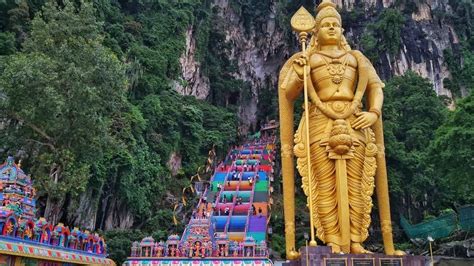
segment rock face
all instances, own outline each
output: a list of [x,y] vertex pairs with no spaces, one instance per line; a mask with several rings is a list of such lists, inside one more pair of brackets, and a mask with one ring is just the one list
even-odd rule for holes
[[[444,62],[443,50],[453,48],[460,42],[452,26],[441,21],[433,16],[433,12],[443,12],[448,13],[452,12],[447,0],[414,0],[417,9],[411,15],[411,20],[407,20],[402,31],[402,44],[399,52],[396,56],[391,58],[388,54],[380,54],[381,63],[377,67],[379,72],[384,79],[388,79],[393,76],[402,75],[409,70],[413,71],[430,80],[434,89],[438,95],[445,95],[451,98],[451,92],[444,88],[443,83],[443,78],[449,78],[450,74]],[[378,8],[387,8],[394,7],[396,0],[367,0],[363,1],[347,0],[336,1],[339,7],[350,10],[356,7],[356,2],[363,4],[366,9],[373,7]],[[360,35],[363,33],[359,32],[353,35]],[[358,36],[351,36],[357,39]],[[402,4],[401,9],[405,8]]]
[[167,164],[167,165],[171,172],[172,176],[176,176],[181,168],[182,166],[182,158],[178,153],[174,152],[170,155],[170,158]]
[[340,8],[344,8],[350,10],[359,5],[363,6],[365,8],[377,7],[378,6],[388,7],[396,1],[394,0],[367,0],[363,1],[351,0],[334,0],[333,2]]
[[190,26],[186,32],[186,48],[185,52],[181,55],[180,60],[181,67],[182,73],[182,81],[176,81],[174,85],[175,89],[182,95],[190,95],[194,96],[198,99],[206,99],[209,93],[209,79],[201,73],[201,64],[195,59],[196,53],[196,42],[193,29]]
[[[251,83],[251,96],[246,100],[241,102],[239,109],[239,114],[241,122],[241,130],[244,134],[251,128],[255,128],[258,122],[257,118],[259,94],[262,89],[271,87],[277,98],[277,92],[276,87],[279,69],[291,54],[298,50],[296,39],[289,41],[285,34],[288,30],[280,28],[278,21],[282,16],[278,0],[270,0],[270,11],[266,13],[263,23],[249,27],[244,25],[245,18],[238,9],[240,2],[233,0],[214,0],[210,7],[218,7],[218,17],[225,21],[222,30],[230,47],[226,53],[230,59],[237,62],[238,70],[234,77]],[[401,75],[407,71],[411,70],[430,80],[437,94],[451,96],[451,92],[443,87],[443,79],[451,76],[444,63],[443,50],[455,47],[458,42],[458,38],[452,26],[439,19],[434,17],[433,12],[452,12],[447,0],[415,0],[416,7],[410,16],[406,14],[406,21],[403,29],[400,50],[395,56],[391,56],[387,53],[379,55],[380,61],[374,63],[380,76],[386,80],[395,75]],[[192,29],[186,33],[187,48],[181,57],[182,70],[184,85],[177,85],[176,89],[183,95],[193,95],[200,99],[205,99],[209,93],[210,86],[208,78],[201,73],[199,64],[195,59],[196,46]],[[334,0],[340,9],[351,11],[356,8],[366,10],[375,10],[377,15],[386,8],[397,8],[405,12],[403,5],[395,7],[396,0]],[[374,20],[374,17],[365,17],[365,21],[359,22],[355,25],[344,25],[346,37],[356,45],[352,49],[359,49],[357,42],[366,29],[360,26]]]
[[421,22],[419,27],[412,23],[408,28],[413,30],[408,32],[403,38],[403,46],[393,65],[387,65],[391,68],[386,69],[384,73],[396,75],[401,75],[407,71],[411,70],[430,80],[434,89],[438,95],[444,95],[451,96],[451,92],[445,89],[443,85],[443,79],[448,78],[450,74],[444,62],[443,54],[443,50],[451,47],[452,44],[449,40],[456,34],[451,27],[447,25],[439,26],[431,23]]
[[253,27],[249,29],[245,29],[243,19],[230,5],[230,1],[224,0],[216,0],[215,3],[219,11],[218,16],[225,19],[225,26],[224,30],[226,37],[226,41],[232,45],[228,54],[230,59],[237,61],[238,70],[235,77],[251,83],[251,97],[241,102],[239,109],[239,115],[241,122],[241,132],[246,133],[251,127],[256,128],[258,97],[260,89],[268,85],[268,81],[274,89],[276,94],[276,88],[277,74],[284,59],[288,57],[288,47],[284,39],[283,31],[277,28],[276,23],[276,1],[272,1],[270,15],[265,19],[266,23],[261,25],[258,29]]
[[444,88],[442,80],[451,76],[444,62],[443,50],[453,48],[459,43],[458,38],[452,26],[439,21],[433,17],[433,11],[450,12],[450,7],[447,3],[447,0],[428,0],[421,3],[417,3],[417,12],[412,13],[411,20],[407,21],[402,32],[402,46],[398,55],[394,58],[394,63],[391,65],[389,60],[382,59],[387,64],[384,64],[384,78],[388,78],[393,75],[401,75],[407,71],[411,70],[430,80],[434,89],[438,95],[445,95],[451,98],[451,92]]

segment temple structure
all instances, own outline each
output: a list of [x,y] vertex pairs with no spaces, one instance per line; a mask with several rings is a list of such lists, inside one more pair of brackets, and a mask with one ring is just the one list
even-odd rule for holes
[[114,261],[107,259],[106,246],[104,239],[97,234],[75,228],[71,229],[61,223],[55,225],[51,224],[43,218],[36,219],[36,211],[35,190],[30,176],[25,174],[20,165],[16,164],[13,157],[9,157],[0,167],[0,265],[60,265],[64,264],[103,265],[115,265]]

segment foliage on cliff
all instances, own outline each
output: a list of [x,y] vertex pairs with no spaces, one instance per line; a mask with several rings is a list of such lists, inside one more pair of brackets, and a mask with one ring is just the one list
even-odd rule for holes
[[446,59],[446,63],[449,69],[452,74],[452,78],[446,79],[444,81],[444,85],[457,97],[465,96],[471,92],[474,88],[474,6],[473,2],[468,0],[462,1],[449,1],[453,8],[454,12],[451,14],[446,14],[438,12],[437,11],[438,19],[442,21],[446,20],[453,24],[460,39],[460,43],[458,47],[444,51],[444,55]]
[[[176,203],[163,200],[167,192],[177,193],[199,166],[204,165],[207,151],[215,145],[218,151],[223,151],[236,139],[237,116],[230,111],[193,98],[180,96],[172,88],[172,84],[179,76],[179,58],[185,47],[184,32],[193,22],[200,3],[193,1],[176,3],[131,1],[124,3],[97,0],[93,3],[78,1],[45,2],[11,1],[0,2],[1,22],[1,97],[2,118],[5,122],[0,139],[2,156],[10,153],[24,159],[25,169],[34,176],[42,200],[46,202],[45,213],[51,220],[74,221],[91,228],[110,228],[116,226],[143,226],[152,221],[157,209]],[[125,211],[133,215],[132,224],[122,225],[120,221],[111,221],[118,210],[116,206],[125,206]],[[177,154],[183,167],[176,177],[171,177],[168,161],[172,153]],[[76,210],[89,206],[98,217],[92,224]],[[93,197],[81,202],[80,196],[87,191]]]

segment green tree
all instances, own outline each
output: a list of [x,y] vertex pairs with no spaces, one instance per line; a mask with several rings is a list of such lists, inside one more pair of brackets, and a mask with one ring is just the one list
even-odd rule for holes
[[95,18],[94,9],[90,3],[80,2],[77,6],[71,1],[65,0],[63,6],[59,6],[56,1],[49,1],[32,22],[32,30],[21,52],[8,58],[0,79],[1,91],[5,96],[1,103],[2,113],[9,122],[1,138],[16,148],[25,148],[36,155],[31,161],[32,165],[31,172],[36,177],[38,189],[45,192],[48,200],[45,213],[54,223],[58,218],[58,213],[68,192],[75,195],[84,190],[90,176],[90,165],[102,157],[104,149],[113,143],[114,128],[114,121],[121,117],[120,111],[128,108],[125,96],[127,85],[125,74],[125,67],[110,50],[102,45],[102,28]]
[[408,72],[404,76],[396,77],[389,81],[384,91],[385,98],[384,103],[384,127],[387,165],[389,175],[390,189],[393,197],[392,208],[400,213],[407,214],[415,219],[422,217],[424,211],[433,207],[432,202],[436,196],[435,189],[437,183],[435,170],[429,163],[428,148],[434,139],[434,131],[444,122],[445,110],[442,101],[438,98],[429,82],[412,72]]
[[110,257],[114,262],[121,265],[130,254],[132,243],[135,241],[139,241],[146,236],[142,231],[134,229],[136,230],[110,230],[105,233],[107,247],[107,251]]
[[0,32],[0,56],[4,55],[8,55],[13,54],[16,50],[15,45],[15,41],[14,34],[9,32]]
[[442,199],[443,204],[450,205],[453,203],[459,204],[472,203],[474,199],[472,192],[474,185],[474,152],[472,148],[474,141],[474,95],[471,91],[471,94],[458,102],[455,110],[450,112],[447,120],[436,132],[436,137],[431,147],[430,157],[437,170],[436,173],[440,179],[440,189],[444,190],[448,196]]

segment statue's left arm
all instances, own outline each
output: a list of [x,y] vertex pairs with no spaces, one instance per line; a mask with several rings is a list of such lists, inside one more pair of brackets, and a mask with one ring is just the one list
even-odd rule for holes
[[368,72],[369,76],[367,88],[367,97],[368,111],[377,114],[378,117],[380,117],[384,98],[383,95],[383,88],[385,85],[380,79],[371,63],[367,60],[368,62],[369,70]]
[[357,129],[366,128],[374,125],[377,120],[381,115],[382,108],[383,102],[383,87],[385,86],[378,76],[374,68],[366,58],[368,67],[368,82],[366,91],[367,105],[367,112],[362,112],[355,114],[359,117],[353,122],[353,128]]

